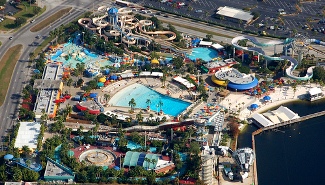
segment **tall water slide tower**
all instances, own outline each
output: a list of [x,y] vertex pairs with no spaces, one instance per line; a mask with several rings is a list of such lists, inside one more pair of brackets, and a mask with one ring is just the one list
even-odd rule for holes
[[118,9],[114,7],[113,7],[109,9],[107,13],[108,13],[108,19],[109,23],[115,27],[117,26],[118,22]]
[[296,60],[300,63],[302,60],[305,54],[309,51],[310,43],[310,39],[308,39],[306,35],[298,34],[296,34],[294,38],[292,44],[291,42],[292,50],[292,56],[293,58],[295,52],[298,56],[298,60]]

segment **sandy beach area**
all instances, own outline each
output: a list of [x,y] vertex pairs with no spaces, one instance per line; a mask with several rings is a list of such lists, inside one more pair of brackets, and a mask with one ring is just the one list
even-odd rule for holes
[[[226,108],[230,109],[233,112],[239,113],[239,119],[244,120],[251,117],[255,113],[261,113],[285,103],[291,102],[296,100],[300,100],[304,98],[310,88],[316,87],[316,84],[308,84],[306,85],[300,85],[296,87],[296,92],[294,92],[293,88],[289,86],[283,86],[282,88],[276,87],[275,92],[271,92],[268,96],[272,99],[266,103],[263,99],[263,95],[259,98],[252,96],[244,94],[241,92],[232,93],[219,103]],[[257,104],[259,106],[256,110],[252,111],[249,107],[253,104]]]

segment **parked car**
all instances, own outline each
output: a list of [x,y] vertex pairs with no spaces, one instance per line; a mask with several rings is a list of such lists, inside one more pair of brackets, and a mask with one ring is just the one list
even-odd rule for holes
[[34,19],[29,22],[32,23],[35,21],[35,20]]
[[204,11],[200,10],[197,10],[194,12],[198,13],[202,13]]

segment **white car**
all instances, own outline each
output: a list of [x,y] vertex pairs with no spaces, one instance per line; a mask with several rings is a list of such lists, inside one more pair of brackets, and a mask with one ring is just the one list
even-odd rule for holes
[[194,12],[198,13],[202,13],[204,11],[200,10],[197,10]]

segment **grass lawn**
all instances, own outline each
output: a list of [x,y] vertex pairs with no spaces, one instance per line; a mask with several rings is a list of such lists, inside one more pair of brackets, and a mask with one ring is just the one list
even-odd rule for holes
[[[34,11],[34,5],[30,6],[29,7],[29,3],[25,2],[22,2],[18,7],[19,11],[14,15],[13,16],[13,17],[18,18],[18,17],[22,17],[27,19],[27,22],[25,23],[29,23],[28,19],[30,19],[35,16]],[[14,29],[19,29],[20,27],[17,28],[13,19],[6,18],[3,22],[0,23],[0,30],[4,31],[8,31]],[[42,8],[40,13],[37,15],[41,15],[46,9],[46,7],[45,7],[43,8]]]
[[31,32],[36,32],[42,30],[43,28],[48,26],[55,21],[59,19],[67,13],[73,8],[71,7],[67,8],[66,8],[59,11],[45,19],[41,22],[39,23],[35,26],[30,29]]
[[20,57],[23,46],[21,45],[17,45],[8,49],[8,50],[2,57],[0,61],[0,78],[2,82],[1,84],[0,82],[0,106],[2,105],[5,99],[10,82],[15,66],[17,62]]

